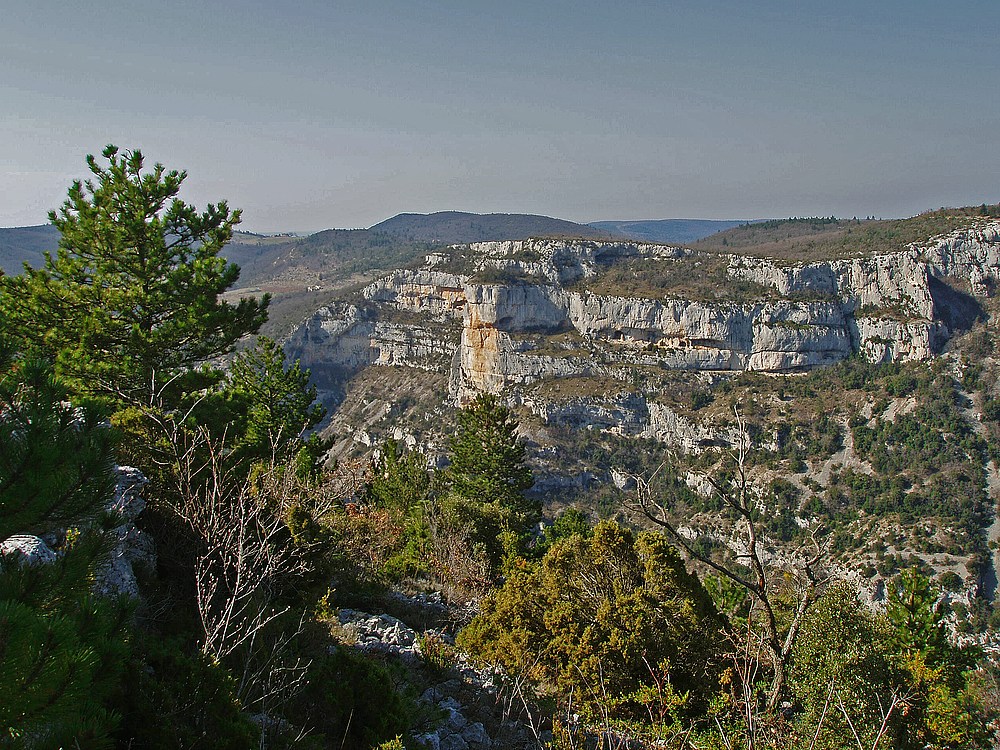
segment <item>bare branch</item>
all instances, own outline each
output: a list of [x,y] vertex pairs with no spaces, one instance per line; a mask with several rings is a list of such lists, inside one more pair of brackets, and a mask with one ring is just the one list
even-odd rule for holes
[[690,557],[741,588],[751,597],[753,607],[760,612],[762,631],[760,635],[770,657],[773,676],[767,699],[768,710],[775,711],[782,692],[793,646],[807,612],[815,600],[820,587],[828,581],[818,573],[818,567],[826,552],[817,541],[815,529],[811,533],[811,553],[796,556],[797,563],[792,572],[799,583],[798,600],[789,628],[782,635],[778,617],[775,581],[779,572],[765,556],[761,544],[761,530],[758,517],[762,502],[750,476],[749,461],[752,445],[748,429],[739,409],[734,408],[736,431],[733,447],[726,458],[732,471],[732,479],[723,479],[716,475],[703,474],[699,477],[707,483],[716,499],[738,516],[736,531],[739,542],[734,559],[750,570],[749,574],[717,560],[697,548],[688,537],[681,533],[671,516],[669,501],[654,497],[651,485],[654,477],[662,471],[668,462],[662,462],[649,478],[633,476],[636,488],[635,499],[628,507],[664,530]]

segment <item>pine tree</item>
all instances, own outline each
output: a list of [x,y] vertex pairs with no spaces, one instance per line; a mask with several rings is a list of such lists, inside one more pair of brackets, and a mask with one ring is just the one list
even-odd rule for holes
[[897,746],[906,750],[930,747],[986,747],[989,739],[989,719],[980,695],[969,684],[970,671],[981,658],[981,653],[974,647],[959,648],[948,641],[944,612],[938,606],[938,594],[927,577],[915,570],[903,570],[897,585],[888,586],[886,608],[894,660],[899,668],[907,697],[906,729]]
[[526,449],[517,437],[518,421],[515,414],[491,394],[480,394],[469,406],[460,412],[458,430],[450,442],[450,464],[446,473],[446,480],[452,492],[458,496],[482,505],[513,513],[512,523],[523,526],[538,520],[541,511],[538,503],[527,499],[524,493],[534,485],[531,469],[525,464]]
[[0,377],[0,530],[0,540],[18,533],[41,534],[54,529],[68,527],[92,515],[113,490],[112,453],[114,442],[112,432],[91,412],[73,407],[65,401],[66,393],[44,362],[28,360]]
[[388,440],[382,446],[378,454],[372,461],[371,478],[363,489],[363,496],[365,501],[380,507],[403,513],[419,514],[431,494],[431,477],[428,471],[426,459],[419,451],[405,451],[395,440]]
[[904,570],[899,577],[899,586],[889,586],[887,592],[886,613],[892,625],[897,646],[901,653],[920,653],[931,663],[940,663],[946,659],[949,649],[943,616],[937,606],[937,595],[931,590],[930,579],[914,570]]
[[304,446],[310,447],[300,439],[302,433],[319,423],[327,412],[322,405],[315,402],[317,392],[315,387],[309,385],[309,369],[302,369],[298,360],[287,366],[281,348],[273,339],[262,336],[257,339],[254,347],[237,355],[233,362],[229,375],[228,391],[242,407],[243,434],[240,440],[242,452],[251,456],[278,460]]
[[124,635],[128,608],[116,602],[96,599],[91,592],[96,564],[107,551],[102,527],[116,521],[102,518],[102,507],[114,488],[111,433],[107,425],[65,401],[65,392],[44,365],[28,360],[0,370],[0,540],[17,533],[61,532],[65,538],[53,563],[24,565],[17,555],[0,557],[0,746],[35,747],[107,747],[117,718],[106,709],[118,687],[121,666],[129,647]]
[[167,389],[197,362],[229,350],[242,335],[257,330],[265,319],[269,299],[243,299],[234,307],[218,297],[238,280],[239,268],[218,255],[241,217],[223,201],[200,212],[176,197],[187,174],[155,165],[151,172],[143,172],[143,156],[139,150],[121,152],[113,145],[103,151],[106,167],[90,154],[86,160],[94,179],[74,182],[62,207],[48,216],[62,234],[56,257],[47,254],[42,269],[26,267],[22,275],[0,278],[0,319],[8,334],[26,351],[40,351],[56,363],[56,372],[70,379],[76,389],[126,404],[153,405],[167,397]]

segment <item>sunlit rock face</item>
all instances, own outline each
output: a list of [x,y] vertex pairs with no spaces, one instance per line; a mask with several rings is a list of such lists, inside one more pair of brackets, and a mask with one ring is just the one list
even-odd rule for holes
[[[395,271],[367,286],[357,304],[342,303],[318,310],[290,334],[285,351],[311,369],[320,386],[346,379],[367,366],[400,366],[449,374],[452,395],[463,401],[477,392],[498,392],[548,379],[581,376],[619,377],[626,368],[648,367],[711,372],[757,371],[781,373],[830,365],[856,353],[878,363],[933,357],[955,331],[969,324],[978,312],[975,296],[988,295],[1000,277],[1000,221],[945,235],[896,253],[797,265],[743,256],[728,256],[727,277],[764,289],[766,299],[711,301],[666,297],[656,299],[591,293],[579,284],[614,262],[639,258],[670,264],[693,256],[692,250],[637,243],[551,240],[482,243],[470,246],[474,267],[467,274],[440,270],[447,253],[431,255],[426,268]],[[475,280],[486,271],[506,273],[513,280],[489,283]]]

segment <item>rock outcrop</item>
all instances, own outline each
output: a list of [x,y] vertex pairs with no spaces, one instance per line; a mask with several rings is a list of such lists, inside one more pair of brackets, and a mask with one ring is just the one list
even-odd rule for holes
[[837,297],[849,312],[867,309],[893,309],[910,316],[929,320],[933,314],[933,301],[928,285],[929,265],[916,248],[901,252],[864,258],[829,261],[801,266],[783,267],[770,260],[746,257],[734,257],[730,259],[729,272],[731,276],[753,282],[774,289],[779,295],[820,295]]
[[146,502],[141,493],[148,480],[138,469],[119,465],[116,470],[118,480],[113,494],[105,508],[107,512],[121,520],[121,524],[111,531],[113,545],[107,558],[97,570],[95,589],[98,593],[110,596],[123,595],[133,598],[140,596],[136,574],[138,570],[152,571],[156,560],[155,547],[151,537],[137,528],[135,521],[145,508]]
[[616,394],[596,394],[556,400],[527,397],[520,403],[545,423],[580,429],[596,429],[621,436],[654,439],[671,445],[684,452],[697,452],[708,446],[734,440],[732,428],[720,431],[717,427],[700,424],[679,414],[668,406],[658,403],[639,393],[623,392]]
[[967,280],[971,293],[977,296],[987,296],[993,291],[993,287],[1000,278],[1000,222],[991,222],[984,225],[954,232],[940,237],[920,247],[919,251],[934,276]]
[[[121,520],[121,524],[110,532],[111,549],[107,557],[100,564],[96,572],[94,588],[97,593],[108,596],[122,595],[134,598],[140,596],[136,575],[138,569],[151,569],[155,564],[155,549],[151,538],[136,527],[135,520],[146,506],[140,492],[148,480],[139,470],[131,467],[120,466],[116,468],[117,482],[115,489],[104,508],[105,512]],[[15,535],[0,543],[0,556],[14,556],[20,564],[41,565],[54,563],[61,554],[57,540],[65,535],[63,530],[53,530],[45,538],[32,535]]]
[[338,613],[339,625],[354,648],[401,660],[404,664],[415,665],[423,658],[422,645],[431,642],[442,644],[449,654],[451,664],[445,668],[441,664],[440,680],[422,692],[419,701],[431,708],[440,719],[416,738],[423,746],[440,750],[483,750],[494,747],[528,747],[530,735],[527,727],[499,710],[508,679],[499,671],[473,663],[469,656],[455,649],[452,637],[437,631],[419,633],[404,622],[388,614],[374,614],[342,608]]
[[438,319],[449,317],[461,319],[466,298],[465,291],[465,280],[462,276],[425,269],[426,270],[399,270],[374,282],[362,291],[365,299],[391,306],[399,310],[417,313],[427,313]]
[[599,269],[616,261],[639,258],[658,259],[677,259],[692,255],[692,250],[648,243],[604,241],[535,239],[535,240],[484,242],[472,245],[476,258],[476,264],[479,269],[496,269],[544,279],[551,283],[563,285],[596,275]]
[[592,293],[584,282],[616,262],[640,259],[658,264],[698,263],[693,250],[638,243],[548,240],[479,243],[464,250],[463,272],[450,271],[447,253],[435,253],[423,269],[397,271],[369,285],[356,305],[343,303],[319,310],[291,334],[285,352],[308,366],[323,389],[371,365],[402,366],[451,375],[451,393],[461,401],[476,393],[510,391],[552,378],[601,376],[625,380],[629,370],[638,367],[723,373],[740,371],[795,372],[832,364],[857,353],[875,362],[925,359],[937,353],[955,331],[969,324],[979,312],[973,295],[986,295],[1000,276],[1000,222],[993,221],[890,254],[797,265],[744,256],[725,257],[727,278],[764,291],[729,300],[709,301],[671,297],[645,298]]
[[58,559],[56,552],[41,537],[25,534],[19,534],[10,537],[0,543],[0,556],[10,557],[21,565],[33,566],[50,564]]
[[[408,322],[381,319],[374,309],[351,304],[337,304],[320,309],[301,324],[286,341],[284,350],[310,369],[319,387],[327,387],[370,365],[403,366],[426,370],[447,372],[460,338],[460,328],[419,320]],[[431,305],[426,301],[416,300],[413,305]]]

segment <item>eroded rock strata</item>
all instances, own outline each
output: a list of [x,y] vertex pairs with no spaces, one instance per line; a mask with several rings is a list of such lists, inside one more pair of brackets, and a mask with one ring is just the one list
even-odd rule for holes
[[[707,372],[791,372],[832,364],[856,353],[876,362],[925,359],[939,351],[955,331],[969,324],[977,313],[975,297],[987,295],[1000,274],[1000,223],[954,232],[897,253],[796,265],[747,256],[724,256],[728,279],[751,283],[765,292],[749,297],[707,301],[672,296],[669,291],[658,298],[601,294],[586,289],[586,282],[614,263],[638,259],[662,264],[699,263],[694,250],[637,243],[543,240],[480,243],[462,249],[471,260],[463,273],[448,271],[449,253],[429,255],[425,268],[395,271],[366,287],[359,302],[324,307],[302,323],[287,340],[286,351],[312,370],[322,388],[373,365],[408,367],[450,374],[452,394],[462,399],[480,391],[498,392],[552,378],[595,376],[622,378],[622,372],[636,366]],[[510,279],[481,281],[485,271],[507,275]]]

